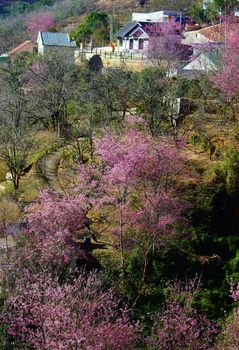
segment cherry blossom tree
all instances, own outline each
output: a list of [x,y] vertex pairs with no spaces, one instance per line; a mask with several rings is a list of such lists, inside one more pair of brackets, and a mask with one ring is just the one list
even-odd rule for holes
[[49,277],[45,273],[33,275],[25,271],[16,282],[15,289],[12,294],[7,300],[5,304],[3,321],[8,324],[8,333],[15,339],[19,341],[27,347],[33,348],[37,350],[66,350],[70,349],[95,350],[108,350],[106,349],[129,350],[136,349],[136,343],[139,338],[138,332],[139,330],[138,324],[130,321],[130,311],[115,294],[113,290],[103,291],[101,283],[94,273],[87,276],[83,274],[79,277],[72,281],[61,285],[57,280]]
[[167,349],[170,350],[207,350],[212,349],[213,342],[217,333],[217,329],[215,325],[208,320],[205,316],[199,314],[193,306],[197,292],[199,291],[200,285],[198,279],[190,280],[185,284],[178,282],[173,285],[169,295],[166,300],[164,307],[155,315],[153,328],[151,336],[149,338],[149,344],[155,347],[152,349],[163,350]]
[[146,27],[146,29],[149,34],[148,55],[151,60],[158,66],[162,67],[167,72],[176,67],[184,59],[186,55],[190,53],[188,46],[181,44],[182,34],[182,28],[180,24],[174,21],[164,23],[148,24]]
[[[92,199],[92,206],[105,215],[107,223],[112,223],[111,230],[117,238],[115,246],[119,248],[121,259],[121,267],[124,272],[124,254],[127,241],[126,236],[129,231],[134,232],[130,240],[136,246],[142,247],[142,252],[144,259],[144,274],[145,276],[148,263],[148,256],[152,250],[165,244],[168,238],[176,233],[174,227],[176,223],[182,221],[185,204],[177,199],[174,184],[175,177],[183,167],[184,161],[180,153],[180,148],[169,142],[155,140],[150,134],[145,131],[147,122],[138,117],[131,117],[126,124],[126,131],[121,135],[107,132],[101,140],[95,140],[96,153],[100,162],[99,166],[83,172],[81,166],[80,182],[85,192],[84,194]],[[87,193],[86,187],[90,188]]]
[[42,32],[49,30],[49,29],[54,27],[55,21],[53,17],[50,12],[39,12],[41,13],[34,14],[28,17],[27,19],[26,26],[27,24],[27,29],[30,33],[35,34],[39,32],[39,31]]
[[224,27],[226,32],[225,45],[222,55],[222,62],[220,69],[212,77],[212,78],[216,85],[223,93],[226,99],[233,100],[238,96],[239,90],[239,65],[238,61],[239,49],[239,41],[238,37],[239,33],[239,24],[232,19],[227,19],[227,22],[224,23]]
[[61,196],[57,194],[46,191],[39,196],[39,199],[28,208],[26,217],[27,227],[23,236],[23,240],[16,249],[15,256],[15,262],[20,266],[34,266],[34,269],[42,270],[43,269],[56,273],[60,271],[65,267],[79,258],[85,256],[84,252],[77,241],[81,237],[81,233],[87,225],[88,221],[86,214],[86,210],[84,207],[84,202],[82,197],[77,198],[66,196]]
[[232,282],[231,281],[230,288],[230,296],[233,300],[235,304],[235,306],[231,315],[230,315],[226,321],[226,324],[218,343],[215,349],[218,350],[233,350],[238,348],[239,346],[239,314],[238,303],[237,305],[239,298],[239,284],[234,285],[236,284]]

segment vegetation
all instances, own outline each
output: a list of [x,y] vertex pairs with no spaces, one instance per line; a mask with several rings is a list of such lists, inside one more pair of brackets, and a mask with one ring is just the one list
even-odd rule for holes
[[[238,310],[239,288],[239,262],[238,215],[239,211],[238,60],[238,23],[231,19],[227,24],[227,45],[221,48],[218,57],[218,68],[192,77],[172,76],[171,71],[183,65],[180,26],[173,23],[151,27],[148,54],[149,67],[138,70],[129,70],[127,58],[123,57],[117,67],[103,66],[101,62],[96,66],[84,60],[75,65],[68,53],[56,51],[42,55],[26,53],[0,66],[0,336],[0,349],[81,350],[235,350],[239,343]],[[93,1],[64,1],[59,2],[43,1],[38,11],[35,4],[16,10],[23,13],[8,27],[4,18],[0,24],[3,35],[3,47],[9,47],[20,38],[34,38],[38,30],[57,30],[68,17],[85,11],[86,15],[72,35],[80,42],[93,40],[95,46],[108,42],[110,11],[89,11]],[[208,10],[203,10],[201,4],[196,2],[187,10],[204,23],[217,17],[218,6],[225,6],[216,0]],[[171,4],[176,10],[189,5],[187,0]],[[140,2],[140,6],[157,6],[164,1]],[[178,108],[178,98],[182,100],[184,108]]]

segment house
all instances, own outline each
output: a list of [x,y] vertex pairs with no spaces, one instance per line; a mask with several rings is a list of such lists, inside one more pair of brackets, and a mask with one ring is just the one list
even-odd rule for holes
[[179,69],[177,71],[171,72],[170,76],[185,76],[193,78],[199,74],[202,73],[207,73],[214,72],[220,69],[221,64],[222,52],[220,49],[214,49],[214,50],[202,52],[195,56],[192,56],[191,61],[185,64]]
[[128,23],[115,34],[117,38],[117,45],[119,50],[146,50],[148,46],[149,36],[146,26],[149,25],[147,22],[134,22],[134,21]]
[[73,62],[74,62],[74,57],[76,46],[76,42],[73,40],[71,40],[68,33],[50,32],[39,32],[37,40],[38,48],[38,53],[43,54],[55,52],[57,52],[61,54],[65,57]]
[[8,53],[10,57],[11,61],[14,61],[19,54],[23,52],[25,53],[26,52],[32,54],[37,52],[37,44],[34,42],[30,40],[27,40],[25,41],[16,47],[9,51],[9,53]]
[[180,17],[182,20],[182,12],[180,11],[174,11],[162,10],[164,11],[160,11],[149,13],[132,13],[132,21],[135,22],[167,22],[173,20],[180,20]]
[[[117,39],[117,43],[118,51],[125,51],[125,50],[142,52],[147,51],[150,37],[152,36],[152,32],[154,32],[153,26],[157,25],[156,21],[152,23],[146,22],[129,22],[115,34]],[[177,26],[175,26],[175,29],[173,29],[175,35],[178,36],[179,41],[181,41],[181,33]],[[168,23],[159,23],[160,29],[161,27],[163,32],[163,26],[168,26]],[[156,34],[159,35],[161,34]]]
[[157,23],[162,23],[162,25],[172,21],[172,22],[176,22],[182,24],[186,24],[188,17],[182,16],[182,11],[170,11],[165,10],[149,13],[132,13],[132,21],[127,23],[124,27],[120,28],[116,34],[118,50],[120,51],[127,50],[146,50],[148,46],[148,42],[150,34],[150,25]]

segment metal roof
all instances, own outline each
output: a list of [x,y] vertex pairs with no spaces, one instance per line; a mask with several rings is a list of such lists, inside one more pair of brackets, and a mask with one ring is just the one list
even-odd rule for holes
[[222,62],[222,51],[218,50],[215,50],[205,53],[205,55],[215,66],[220,67],[220,65]]
[[76,47],[76,42],[72,40],[70,40],[68,33],[50,32],[40,32],[40,34],[42,41],[44,45],[53,46],[59,46],[72,47]]
[[139,25],[139,22],[128,22],[125,26],[119,29],[115,34],[115,35],[117,38],[121,38],[125,36],[127,33],[133,29],[138,25]]

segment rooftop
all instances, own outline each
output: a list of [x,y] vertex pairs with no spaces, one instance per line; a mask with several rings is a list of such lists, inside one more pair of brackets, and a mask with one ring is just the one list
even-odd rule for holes
[[30,40],[27,40],[25,41],[11,50],[9,52],[10,56],[11,55],[17,52],[25,47],[30,44],[36,44]]
[[39,34],[41,37],[42,41],[44,45],[53,46],[74,47],[76,47],[76,43],[74,40],[70,40],[68,33],[50,32],[39,32]]
[[224,41],[224,37],[225,33],[224,34],[225,28],[224,24],[218,24],[216,25],[215,25],[205,28],[199,30],[199,33],[207,38],[212,41],[218,42],[222,42]]
[[[159,28],[163,28],[168,26],[169,22],[161,22],[155,23],[136,21],[131,21],[133,22],[128,22],[125,26],[119,29],[115,34],[116,37],[118,38],[122,38],[128,34],[130,34],[137,26],[142,29],[146,33],[150,36],[153,34],[151,33],[155,31],[151,29],[155,27],[153,26],[157,26],[157,33],[160,34],[160,32]],[[180,28],[175,21],[175,29],[173,26],[172,29],[174,28],[174,34],[181,35]]]

